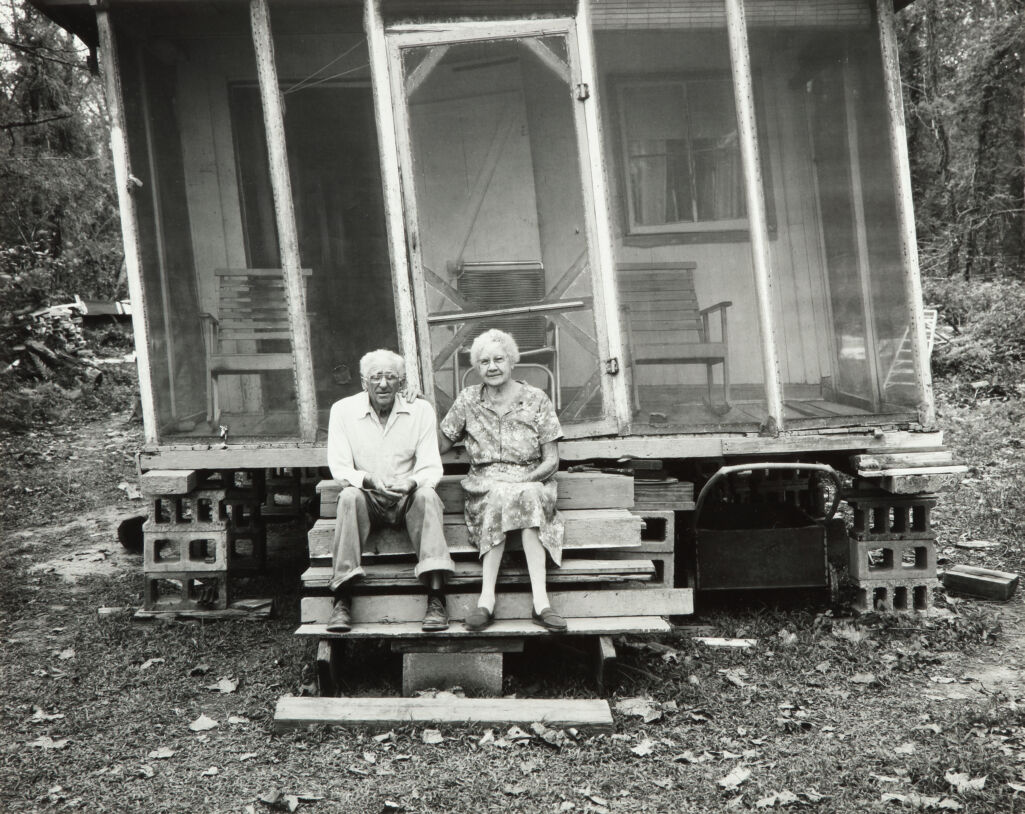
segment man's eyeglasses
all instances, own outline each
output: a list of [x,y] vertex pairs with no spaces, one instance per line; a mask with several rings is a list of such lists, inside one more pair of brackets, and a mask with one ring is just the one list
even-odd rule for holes
[[400,380],[402,377],[394,373],[389,372],[387,373],[377,373],[362,377],[367,381],[376,384],[385,381],[392,383]]

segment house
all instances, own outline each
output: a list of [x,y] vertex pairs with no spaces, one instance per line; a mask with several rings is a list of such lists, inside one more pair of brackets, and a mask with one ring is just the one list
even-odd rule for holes
[[551,393],[566,435],[559,449],[565,464],[623,461],[701,486],[721,463],[827,462],[899,494],[931,494],[956,474],[937,429],[929,366],[930,321],[922,303],[891,0],[312,0],[32,1],[96,49],[106,84],[139,364],[145,432],[143,470],[230,471],[323,467],[329,406],[359,389],[358,359],[368,348],[396,348],[441,414],[472,376],[465,353],[476,332],[497,325],[515,334],[524,352],[520,375]]

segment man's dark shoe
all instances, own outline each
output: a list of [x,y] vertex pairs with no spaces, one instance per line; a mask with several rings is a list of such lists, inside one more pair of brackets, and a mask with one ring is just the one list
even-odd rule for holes
[[449,626],[449,619],[444,597],[441,595],[431,595],[428,597],[425,615],[423,619],[422,630],[426,632],[434,632],[447,630]]
[[565,632],[568,626],[564,618],[549,606],[543,609],[540,613],[532,611],[532,619],[534,623],[552,632],[557,633]]
[[332,632],[346,632],[350,631],[352,626],[351,617],[351,599],[348,597],[337,597],[334,602],[332,613],[326,627],[327,631]]

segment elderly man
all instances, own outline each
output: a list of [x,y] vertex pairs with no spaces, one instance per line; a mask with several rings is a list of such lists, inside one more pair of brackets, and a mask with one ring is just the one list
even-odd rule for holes
[[443,473],[438,443],[435,411],[425,399],[406,400],[402,394],[405,383],[404,358],[389,350],[375,350],[364,355],[359,364],[364,392],[340,400],[331,407],[328,435],[328,464],[335,479],[344,483],[338,504],[331,588],[336,598],[327,630],[341,633],[351,629],[352,584],[364,573],[361,564],[362,547],[373,528],[404,523],[418,559],[415,574],[427,585],[428,596],[423,624],[424,631],[447,630],[448,618],[444,594],[445,577],[455,569],[443,533],[443,504],[434,490]]

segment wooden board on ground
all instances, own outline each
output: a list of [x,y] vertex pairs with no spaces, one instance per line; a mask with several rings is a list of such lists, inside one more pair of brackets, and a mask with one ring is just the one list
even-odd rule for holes
[[[633,507],[633,478],[629,476],[604,473],[579,473],[561,472],[556,475],[558,486],[557,508],[562,511],[582,509],[629,509]],[[445,513],[461,513],[463,509],[462,475],[447,475],[442,478],[436,490],[443,503]],[[337,500],[342,485],[335,479],[318,482],[317,490],[321,497],[321,517],[328,518],[336,517]]]
[[[591,559],[566,557],[560,568],[550,568],[547,579],[549,584],[588,582],[649,581],[656,569],[651,559]],[[414,575],[415,562],[364,563],[361,585],[405,587],[422,585],[420,579]],[[480,584],[482,570],[479,560],[457,562],[454,573],[446,579],[449,586]],[[333,570],[328,567],[312,567],[302,574],[303,586],[308,589],[328,589]],[[505,566],[499,574],[499,585],[529,583],[529,577],[526,566]]]
[[966,565],[956,565],[944,572],[941,579],[945,587],[949,590],[995,600],[1005,600],[1013,596],[1018,586],[1019,574]]
[[132,616],[136,620],[169,619],[193,619],[210,621],[225,619],[237,619],[264,620],[270,618],[273,614],[273,599],[250,599],[233,602],[227,609],[203,610],[199,609],[151,610],[140,609]]
[[195,488],[197,481],[197,471],[190,469],[180,470],[150,470],[142,474],[139,479],[139,489],[146,496],[171,495],[186,495]]
[[327,725],[389,728],[406,724],[475,724],[483,726],[514,724],[525,726],[538,721],[552,728],[575,728],[588,731],[611,731],[613,723],[611,711],[606,701],[598,699],[510,699],[488,698],[306,698],[286,696],[279,699],[274,715],[274,728],[279,731],[310,725]]
[[[565,529],[564,549],[597,549],[635,547],[640,546],[642,519],[624,509],[601,509],[597,510],[571,510],[562,512]],[[312,564],[330,564],[335,530],[335,520],[321,518],[308,533],[309,556]],[[388,554],[407,554],[413,551],[405,530],[385,529],[371,534],[365,547],[365,553]],[[452,554],[476,553],[476,549],[469,545],[463,514],[445,516],[445,536]]]
[[494,637],[500,638],[519,637],[546,637],[572,635],[612,635],[669,633],[673,628],[661,616],[633,616],[611,617],[566,618],[568,628],[565,633],[555,634],[527,619],[499,619],[484,631],[470,631],[454,620],[448,630],[428,633],[422,632],[420,622],[382,623],[356,623],[348,633],[334,633],[327,631],[325,624],[303,624],[295,631],[295,635],[323,639],[385,639],[428,641],[460,640],[466,638],[478,640]]
[[[549,593],[552,606],[567,618],[689,615],[693,612],[693,590],[688,588],[621,588],[617,589],[558,591]],[[427,597],[422,593],[412,594],[355,595],[352,605],[353,621],[358,624],[377,623],[422,622]],[[527,592],[500,592],[497,596],[495,612],[497,619],[529,620],[532,611],[531,594]],[[326,624],[331,614],[333,601],[331,596],[308,596],[301,599],[301,623]],[[450,618],[461,621],[476,605],[478,593],[450,593],[446,597]]]

